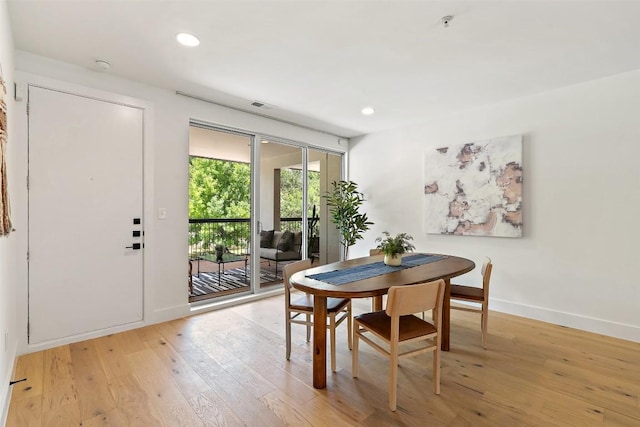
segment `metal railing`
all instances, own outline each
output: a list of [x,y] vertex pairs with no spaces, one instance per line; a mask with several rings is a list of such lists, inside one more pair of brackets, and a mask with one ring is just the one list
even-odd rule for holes
[[[188,233],[189,251],[189,257],[194,258],[205,253],[214,253],[216,246],[222,246],[228,251],[235,254],[245,254],[249,252],[249,247],[251,232],[250,218],[208,218],[206,219],[189,219],[189,229]],[[280,218],[280,227],[282,231],[288,231],[295,232],[302,231],[302,217],[288,217],[286,218]],[[317,236],[317,230],[313,231]]]

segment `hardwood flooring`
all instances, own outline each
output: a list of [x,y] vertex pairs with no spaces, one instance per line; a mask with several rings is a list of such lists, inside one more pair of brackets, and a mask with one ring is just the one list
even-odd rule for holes
[[[305,327],[293,325],[292,360],[285,361],[283,296],[20,356],[15,377],[29,380],[14,385],[7,426],[282,426],[640,426],[640,344],[607,337],[490,311],[488,350],[482,350],[479,315],[456,311],[452,313],[451,352],[443,352],[441,396],[433,395],[431,380],[431,354],[401,361],[398,382],[398,411],[388,411],[388,362],[367,346],[361,345],[359,379],[351,377],[351,355],[346,342],[346,323],[338,329],[337,373],[329,373],[326,390],[313,389],[311,344],[305,342]],[[370,300],[354,300],[355,313],[370,311]]]

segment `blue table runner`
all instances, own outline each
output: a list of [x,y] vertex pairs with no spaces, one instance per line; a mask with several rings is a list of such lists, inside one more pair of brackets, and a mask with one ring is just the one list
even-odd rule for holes
[[345,269],[309,275],[309,278],[335,285],[340,285],[365,279],[430,263],[446,258],[447,257],[442,255],[420,254],[417,254],[409,256],[403,257],[401,266],[388,266],[381,261],[369,264],[361,265]]

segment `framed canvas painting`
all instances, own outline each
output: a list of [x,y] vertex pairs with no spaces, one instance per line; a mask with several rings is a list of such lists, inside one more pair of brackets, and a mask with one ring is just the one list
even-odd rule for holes
[[424,188],[425,210],[425,232],[433,234],[442,234],[511,237],[521,237],[523,224],[522,207],[522,135],[497,138],[454,146],[442,147],[428,150],[425,155],[425,184]]

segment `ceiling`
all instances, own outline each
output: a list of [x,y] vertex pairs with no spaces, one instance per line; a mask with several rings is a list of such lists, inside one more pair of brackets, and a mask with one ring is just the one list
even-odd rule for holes
[[[15,48],[95,70],[97,58],[111,63],[110,74],[194,95],[219,103],[347,137],[401,127],[441,115],[521,97],[640,68],[640,2],[634,1],[399,1],[222,1],[98,0],[94,1],[8,0]],[[193,49],[178,45],[174,36],[183,30],[198,35],[202,43]],[[363,116],[359,111],[368,104],[376,109],[375,115]],[[441,20],[446,14],[455,17],[446,29]],[[250,106],[255,99],[269,105],[267,109]]]

